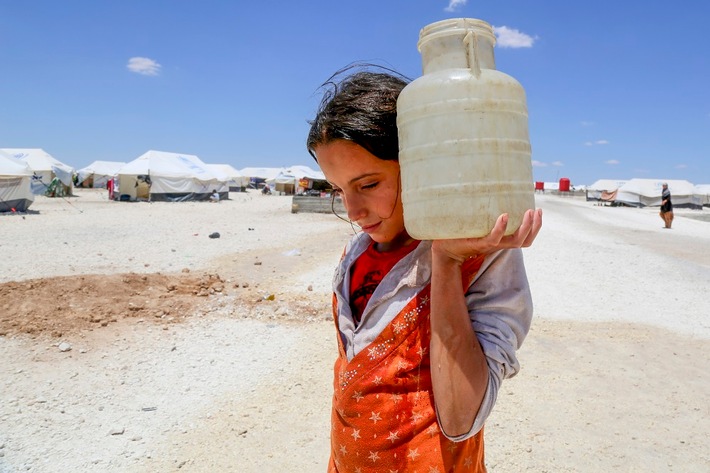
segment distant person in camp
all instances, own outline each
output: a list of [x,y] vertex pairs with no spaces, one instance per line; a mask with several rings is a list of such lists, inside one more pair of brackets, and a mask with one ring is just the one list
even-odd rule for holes
[[217,202],[217,204],[220,200],[220,197],[218,192],[215,190],[213,190],[212,193],[209,198],[210,202]]
[[107,187],[109,201],[114,199],[114,178],[111,178],[107,180]]
[[674,218],[673,209],[671,198],[671,194],[667,183],[662,183],[662,199],[660,211],[660,217],[664,220],[665,228],[670,229]]

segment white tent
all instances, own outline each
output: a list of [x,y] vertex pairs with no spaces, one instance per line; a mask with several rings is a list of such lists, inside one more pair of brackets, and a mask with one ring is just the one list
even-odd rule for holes
[[544,190],[547,191],[558,191],[559,189],[559,182],[544,182]]
[[307,166],[303,165],[294,165],[287,168],[287,171],[294,175],[299,179],[320,180],[327,180],[321,170],[315,170]]
[[652,206],[661,206],[662,183],[667,183],[672,197],[672,202],[674,206],[689,206],[693,205],[694,185],[688,181],[684,180],[639,179],[632,179],[619,187],[617,191],[615,202],[637,207]]
[[217,169],[210,168],[195,155],[182,154],[151,150],[120,168],[118,172],[119,186],[119,195],[121,200],[129,200],[144,199],[154,201],[171,201],[208,200],[213,191],[220,193],[220,199],[228,198],[228,185],[229,177]]
[[297,189],[306,190],[312,187],[313,181],[326,181],[324,174],[320,171],[314,170],[307,166],[299,165],[295,165],[282,169],[280,173],[272,178],[266,180],[267,184],[281,192],[291,193],[295,193]]
[[280,167],[245,167],[239,171],[242,175],[251,179],[257,179],[266,180],[274,178],[282,172],[286,168]]
[[230,191],[239,191],[248,186],[249,182],[249,177],[244,176],[242,173],[232,166],[228,164],[208,164],[207,167],[215,169],[229,177],[228,185]]
[[249,179],[249,187],[257,189],[268,180],[272,180],[282,172],[285,168],[280,167],[276,168],[272,167],[245,167],[239,171],[243,176]]
[[25,212],[35,199],[31,189],[31,184],[33,173],[29,166],[29,164],[13,157],[10,154],[0,151],[0,212],[14,211]]
[[58,195],[71,195],[73,174],[74,170],[71,166],[65,164],[56,159],[42,149],[28,149],[6,148],[1,150],[9,154],[13,157],[27,162],[33,172],[32,190],[35,195],[47,195],[53,180],[56,176],[64,187],[63,192],[55,194]]
[[[700,185],[695,185],[693,193],[694,193],[694,199],[697,204],[701,206],[710,206],[710,184],[702,184]],[[673,195],[672,198],[673,201]]]
[[587,200],[601,200],[603,193],[607,193],[611,194],[625,184],[627,180],[601,179],[586,187],[587,195]]
[[118,170],[126,164],[125,162],[105,161],[94,161],[93,163],[77,171],[78,178],[78,182],[86,187],[101,188],[105,188],[109,179],[117,176]]

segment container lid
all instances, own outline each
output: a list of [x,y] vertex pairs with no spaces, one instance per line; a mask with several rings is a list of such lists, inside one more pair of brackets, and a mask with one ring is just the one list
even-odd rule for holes
[[496,37],[490,24],[482,20],[470,18],[455,18],[440,21],[430,24],[422,28],[420,32],[418,46],[421,50],[421,44],[429,40],[452,35],[465,35],[469,32],[473,32],[478,35],[485,36],[494,46],[496,42]]

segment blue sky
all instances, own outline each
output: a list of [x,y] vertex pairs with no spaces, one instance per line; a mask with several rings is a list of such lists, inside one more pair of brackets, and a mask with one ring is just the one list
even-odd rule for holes
[[492,24],[500,37],[496,52],[497,68],[519,80],[527,92],[535,180],[554,181],[567,176],[575,185],[590,184],[599,179],[686,179],[696,184],[710,183],[710,1],[696,0],[671,3],[642,1],[462,0],[255,1],[177,0],[0,0],[0,148],[42,148],[63,162],[78,168],[97,160],[130,161],[149,149],[194,154],[209,163],[228,163],[239,169],[249,166],[315,165],[304,146],[308,125],[319,101],[318,86],[335,71],[354,61],[367,61],[389,66],[412,78],[421,76],[421,59],[416,47],[420,28],[432,22],[453,17],[480,18]]

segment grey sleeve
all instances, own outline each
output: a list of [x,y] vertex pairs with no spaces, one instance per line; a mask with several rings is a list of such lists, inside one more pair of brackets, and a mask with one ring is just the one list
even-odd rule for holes
[[485,355],[489,371],[489,378],[486,392],[472,427],[468,433],[448,438],[453,441],[461,441],[471,437],[481,430],[495,404],[502,380],[514,376],[520,369],[516,354],[529,330],[533,314],[532,300],[523,260],[522,249],[500,250],[486,258],[475,279],[466,293],[466,300],[472,324]]

